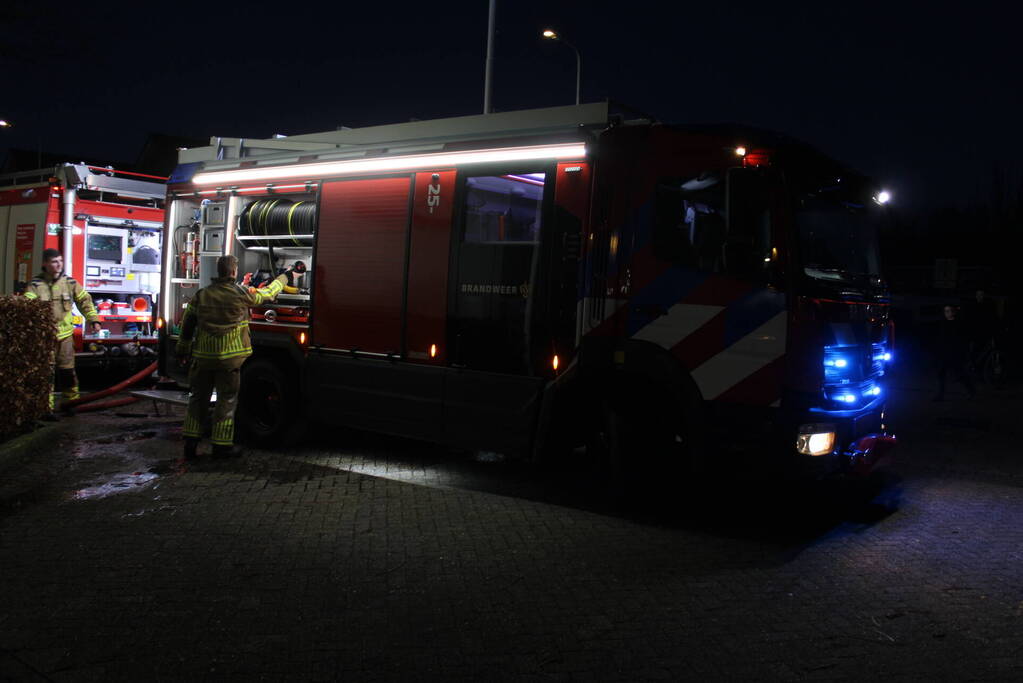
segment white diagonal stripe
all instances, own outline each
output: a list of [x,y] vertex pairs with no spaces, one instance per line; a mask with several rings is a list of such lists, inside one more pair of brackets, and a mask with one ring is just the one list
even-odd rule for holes
[[705,400],[714,399],[771,362],[784,355],[786,339],[788,314],[784,310],[754,331],[698,367],[693,373],[693,377],[701,391]]
[[666,315],[658,317],[633,335],[633,339],[649,341],[669,350],[681,341],[699,329],[720,312],[725,307],[708,305],[690,304],[674,304]]

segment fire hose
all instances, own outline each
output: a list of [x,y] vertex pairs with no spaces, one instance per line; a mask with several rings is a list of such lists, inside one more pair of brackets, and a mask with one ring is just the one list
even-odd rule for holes
[[[92,402],[119,392],[151,375],[157,368],[158,363],[154,362],[134,375],[106,389],[88,394],[86,396],[63,403],[61,409],[72,409],[80,405]],[[114,404],[121,405],[118,401],[127,399],[119,399],[102,404],[105,407],[115,407]],[[94,410],[99,409],[98,407],[92,407],[88,409]]]

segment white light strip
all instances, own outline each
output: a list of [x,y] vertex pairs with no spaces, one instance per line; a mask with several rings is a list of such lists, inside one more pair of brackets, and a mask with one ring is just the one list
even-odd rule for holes
[[301,239],[311,239],[315,236],[312,234],[290,234],[286,235],[237,235],[236,239],[244,241],[247,240],[278,240]]
[[251,168],[199,173],[192,179],[195,185],[209,185],[214,184],[228,186],[246,182],[283,179],[305,178],[314,179],[332,175],[402,170],[426,167],[436,168],[466,164],[584,157],[586,152],[585,145],[580,143],[470,151],[398,157],[392,157],[326,162],[259,168]]
[[318,187],[318,183],[314,182],[307,184],[298,185],[279,185],[267,184],[245,187],[240,188],[236,186],[232,186],[228,189],[222,188],[192,192],[186,192],[182,196],[189,196],[194,195],[203,196],[207,195],[212,196],[220,195],[252,193],[265,194],[282,193],[290,189],[298,189],[302,190],[301,194],[314,191]]

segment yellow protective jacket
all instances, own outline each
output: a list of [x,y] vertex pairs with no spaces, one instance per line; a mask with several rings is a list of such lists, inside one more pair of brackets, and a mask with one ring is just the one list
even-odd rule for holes
[[99,317],[90,295],[76,280],[63,273],[55,279],[51,279],[45,272],[35,277],[27,286],[24,296],[29,299],[38,299],[51,302],[52,313],[56,330],[56,339],[61,340],[72,335],[74,330],[73,308],[74,304],[90,323],[99,321]]
[[232,277],[218,277],[208,286],[199,290],[189,302],[183,315],[181,336],[176,347],[176,354],[179,358],[191,355],[200,366],[223,369],[233,369],[241,366],[246,358],[252,354],[249,329],[250,307],[272,301],[282,289],[287,279],[281,274],[264,289],[247,288],[237,284]]

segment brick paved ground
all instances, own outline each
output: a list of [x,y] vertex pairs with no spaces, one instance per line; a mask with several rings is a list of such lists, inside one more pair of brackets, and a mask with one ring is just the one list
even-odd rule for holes
[[1020,395],[1011,393],[933,404],[922,380],[905,379],[896,397],[901,433],[900,480],[884,491],[886,506],[840,507],[818,501],[793,508],[779,498],[735,491],[671,521],[625,516],[521,467],[377,437],[347,435],[335,450],[316,445],[288,453],[255,452],[240,461],[179,466],[180,428],[176,420],[84,414],[43,434],[49,448],[0,462],[0,676],[18,680],[625,680],[1023,680],[1023,459],[1018,448]]

